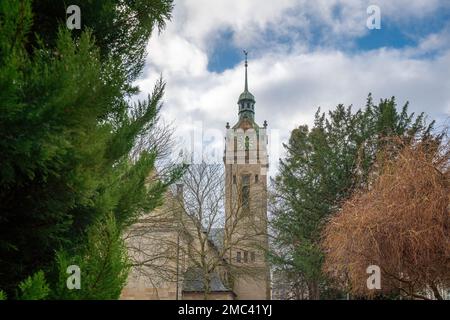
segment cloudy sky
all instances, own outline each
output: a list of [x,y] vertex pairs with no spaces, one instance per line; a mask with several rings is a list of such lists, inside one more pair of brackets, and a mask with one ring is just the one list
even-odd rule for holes
[[[311,124],[317,106],[325,111],[341,103],[359,108],[364,105],[367,95],[370,91],[376,100],[396,96],[399,106],[409,101],[411,111],[419,112],[424,111],[441,125],[449,124],[450,106],[450,0],[252,0],[176,0],[172,20],[160,35],[155,34],[149,42],[147,63],[143,74],[138,83],[143,97],[150,93],[157,78],[162,75],[167,84],[163,113],[165,119],[176,126],[177,134],[186,138],[195,126],[203,126],[203,130],[218,129],[224,131],[226,122],[234,124],[237,119],[237,100],[244,87],[243,49],[249,50],[249,88],[256,98],[256,121],[261,124],[265,119],[284,142],[292,129],[301,124]],[[374,3],[381,10],[381,29],[368,29],[366,23],[369,16],[366,9]],[[212,144],[220,149],[220,138]]]

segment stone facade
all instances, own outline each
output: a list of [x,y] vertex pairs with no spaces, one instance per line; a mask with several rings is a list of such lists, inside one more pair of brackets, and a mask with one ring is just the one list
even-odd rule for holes
[[[195,228],[189,225],[190,220],[183,217],[184,223],[189,226],[180,231],[178,227],[180,216],[183,216],[178,207],[179,202],[168,192],[164,206],[143,217],[127,231],[125,238],[131,260],[135,265],[131,270],[126,284],[121,295],[121,299],[126,300],[185,300],[204,299],[204,295],[201,291],[203,285],[201,272],[197,272],[193,263],[193,257],[199,249],[198,239],[195,238]],[[223,279],[227,278],[224,266],[218,266],[212,274],[212,278],[210,282],[211,291],[207,299],[228,300],[235,299],[236,295],[232,290],[223,284]],[[213,256],[217,249],[213,241],[207,241],[208,247],[207,254]]]
[[[224,152],[225,174],[225,222],[221,230],[210,230],[206,253],[209,259],[220,256],[221,261],[206,280],[191,258],[199,251],[200,242],[196,236],[200,233],[184,214],[179,204],[183,205],[183,194],[179,187],[175,197],[169,192],[163,207],[143,217],[125,235],[131,259],[137,263],[131,270],[127,284],[122,293],[121,299],[176,299],[195,300],[204,299],[203,283],[210,283],[210,292],[207,299],[230,300],[236,299],[263,300],[270,299],[270,274],[265,252],[268,246],[267,227],[267,148],[266,121],[261,128],[254,120],[254,96],[248,91],[247,60],[245,66],[245,89],[239,98],[239,120],[232,128],[227,124],[226,146]],[[181,223],[185,227],[182,232],[177,227]]]
[[245,92],[239,98],[239,120],[231,129],[227,123],[226,149],[225,147],[224,158],[226,177],[226,201],[225,206],[226,220],[230,225],[237,224],[233,227],[227,227],[231,230],[228,241],[231,247],[228,257],[228,263],[246,271],[235,274],[233,289],[239,299],[270,299],[270,272],[265,253],[268,246],[267,227],[267,170],[268,166],[266,124],[262,127],[258,126],[254,120],[254,96],[248,92],[247,78],[246,80]]

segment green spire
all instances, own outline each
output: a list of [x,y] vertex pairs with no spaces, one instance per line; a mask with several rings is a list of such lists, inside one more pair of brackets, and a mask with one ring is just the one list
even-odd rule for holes
[[239,102],[243,100],[249,100],[254,102],[255,101],[254,97],[248,90],[248,71],[247,73],[248,65],[248,61],[247,59],[248,55],[248,51],[244,50],[243,51],[245,55],[245,83],[244,92],[242,93],[241,94],[239,98]]
[[248,79],[247,75],[248,61],[247,59],[248,55],[248,51],[244,50],[243,49],[245,56],[245,92],[249,91],[248,90]]
[[238,103],[239,107],[239,118],[242,119],[246,118],[249,119],[253,119],[254,117],[254,111],[255,99],[253,95],[248,91],[248,63],[247,56],[248,58],[248,53],[245,49],[244,51],[245,57],[245,84],[244,91],[239,97]]

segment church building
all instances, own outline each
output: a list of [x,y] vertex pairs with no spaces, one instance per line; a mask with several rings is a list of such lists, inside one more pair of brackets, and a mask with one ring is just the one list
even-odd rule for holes
[[244,90],[240,95],[238,101],[238,122],[230,128],[228,122],[224,160],[226,181],[225,188],[226,195],[225,212],[227,222],[232,223],[234,214],[242,210],[245,217],[241,219],[229,237],[239,237],[243,240],[230,250],[229,263],[246,264],[247,272],[236,277],[233,289],[237,294],[239,299],[270,299],[270,283],[269,268],[265,253],[268,247],[267,228],[267,176],[268,162],[267,147],[268,141],[266,132],[267,122],[261,127],[255,122],[255,98],[248,88],[248,71],[247,52],[245,52],[245,79]]
[[[126,285],[120,299],[163,299],[176,300],[180,299],[254,300],[258,299],[265,300],[271,298],[270,271],[266,256],[268,246],[267,225],[267,172],[268,166],[266,122],[260,127],[255,120],[255,97],[249,92],[247,51],[245,53],[245,75],[244,90],[240,95],[238,101],[238,118],[234,126],[226,125],[226,131],[224,157],[224,222],[222,226],[196,232],[203,227],[201,222],[192,221],[192,217],[188,217],[183,209],[184,203],[183,185],[178,185],[175,193],[168,192],[164,206],[142,217],[129,231],[125,239],[129,250],[129,254],[134,263]],[[196,239],[197,234],[206,237],[207,248],[206,252],[212,262],[216,257],[219,261],[212,270],[208,271],[207,278],[194,258],[202,241]],[[209,292],[205,295],[205,278]],[[180,225],[187,226],[180,230]]]

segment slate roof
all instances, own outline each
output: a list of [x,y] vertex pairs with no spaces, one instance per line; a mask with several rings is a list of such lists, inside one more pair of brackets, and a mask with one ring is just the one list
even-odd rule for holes
[[[203,292],[203,274],[199,268],[192,267],[187,269],[184,275],[183,288],[183,292]],[[210,292],[228,292],[232,290],[226,288],[217,273],[211,273],[210,286]]]

